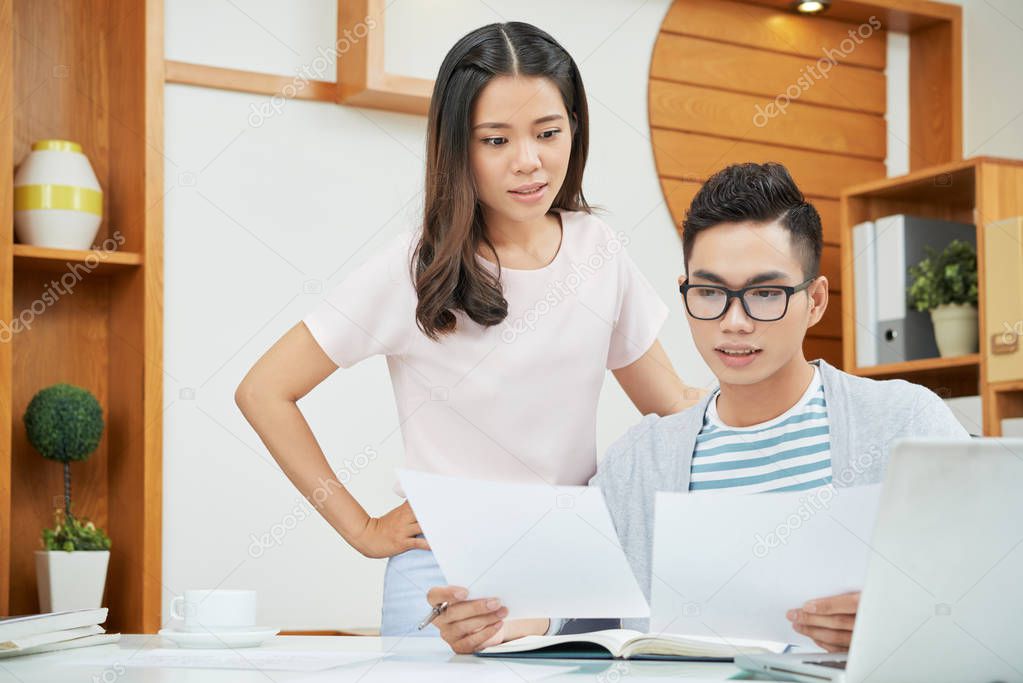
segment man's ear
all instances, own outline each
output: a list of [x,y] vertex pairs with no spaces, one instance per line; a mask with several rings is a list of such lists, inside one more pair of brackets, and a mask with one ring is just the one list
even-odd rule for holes
[[808,297],[809,313],[808,328],[817,324],[822,318],[827,308],[829,300],[829,284],[826,276],[818,276],[814,282],[807,289]]

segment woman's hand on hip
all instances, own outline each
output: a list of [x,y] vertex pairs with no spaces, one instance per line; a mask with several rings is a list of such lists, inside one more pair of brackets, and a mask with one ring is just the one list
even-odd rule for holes
[[422,532],[409,503],[406,501],[379,518],[369,517],[365,526],[350,542],[363,556],[375,558],[391,557],[411,549],[430,550],[429,545],[425,538],[416,537]]

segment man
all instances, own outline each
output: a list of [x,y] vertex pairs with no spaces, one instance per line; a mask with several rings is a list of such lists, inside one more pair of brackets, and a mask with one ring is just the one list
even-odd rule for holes
[[[938,396],[922,387],[899,380],[875,381],[846,374],[819,360],[808,364],[802,349],[806,331],[821,320],[828,303],[828,280],[819,273],[822,235],[819,213],[803,196],[783,165],[747,163],[728,167],[708,180],[694,198],[682,227],[685,274],[678,280],[696,348],[717,378],[721,387],[695,406],[674,416],[648,415],[611,446],[590,483],[602,489],[624,549],[645,595],[650,596],[655,491],[724,491],[736,494],[851,486],[880,482],[892,443],[903,436],[970,438]],[[436,587],[427,595],[431,605],[449,601],[449,608],[434,622],[455,652],[472,652],[522,635],[556,633],[565,623],[555,619],[502,621],[507,612],[495,598],[467,601],[464,588]],[[794,628],[828,651],[848,650],[860,593],[815,599],[787,613]],[[624,625],[646,631],[645,619]],[[886,292],[884,296],[904,296],[904,292]]]

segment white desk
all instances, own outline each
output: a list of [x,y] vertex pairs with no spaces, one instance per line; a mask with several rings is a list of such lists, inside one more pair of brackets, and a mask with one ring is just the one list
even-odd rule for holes
[[[421,681],[494,681],[498,683],[520,683],[537,678],[528,673],[548,667],[573,667],[573,671],[541,679],[554,682],[635,683],[681,678],[688,679],[721,680],[742,674],[733,664],[715,663],[592,661],[566,660],[500,660],[453,654],[444,642],[439,639],[305,636],[277,636],[260,648],[358,652],[385,651],[393,654],[374,663],[352,664],[316,672],[301,672],[174,668],[155,669],[126,666],[87,666],[75,663],[95,658],[101,648],[87,648],[0,660],[0,683],[153,683],[187,682],[192,683],[267,683],[307,681],[376,683],[386,681],[416,682]],[[174,648],[172,644],[154,635],[123,635],[118,644],[101,646],[114,662],[127,661],[142,648]]]

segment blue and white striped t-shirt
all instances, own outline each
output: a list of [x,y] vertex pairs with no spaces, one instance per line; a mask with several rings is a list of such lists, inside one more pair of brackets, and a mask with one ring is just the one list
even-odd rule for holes
[[690,491],[713,491],[743,493],[806,490],[830,484],[832,480],[828,413],[823,388],[818,368],[814,365],[814,376],[800,400],[782,415],[763,423],[746,427],[734,427],[723,424],[716,410],[717,395],[710,400],[704,418],[704,424],[696,440],[691,469]]

